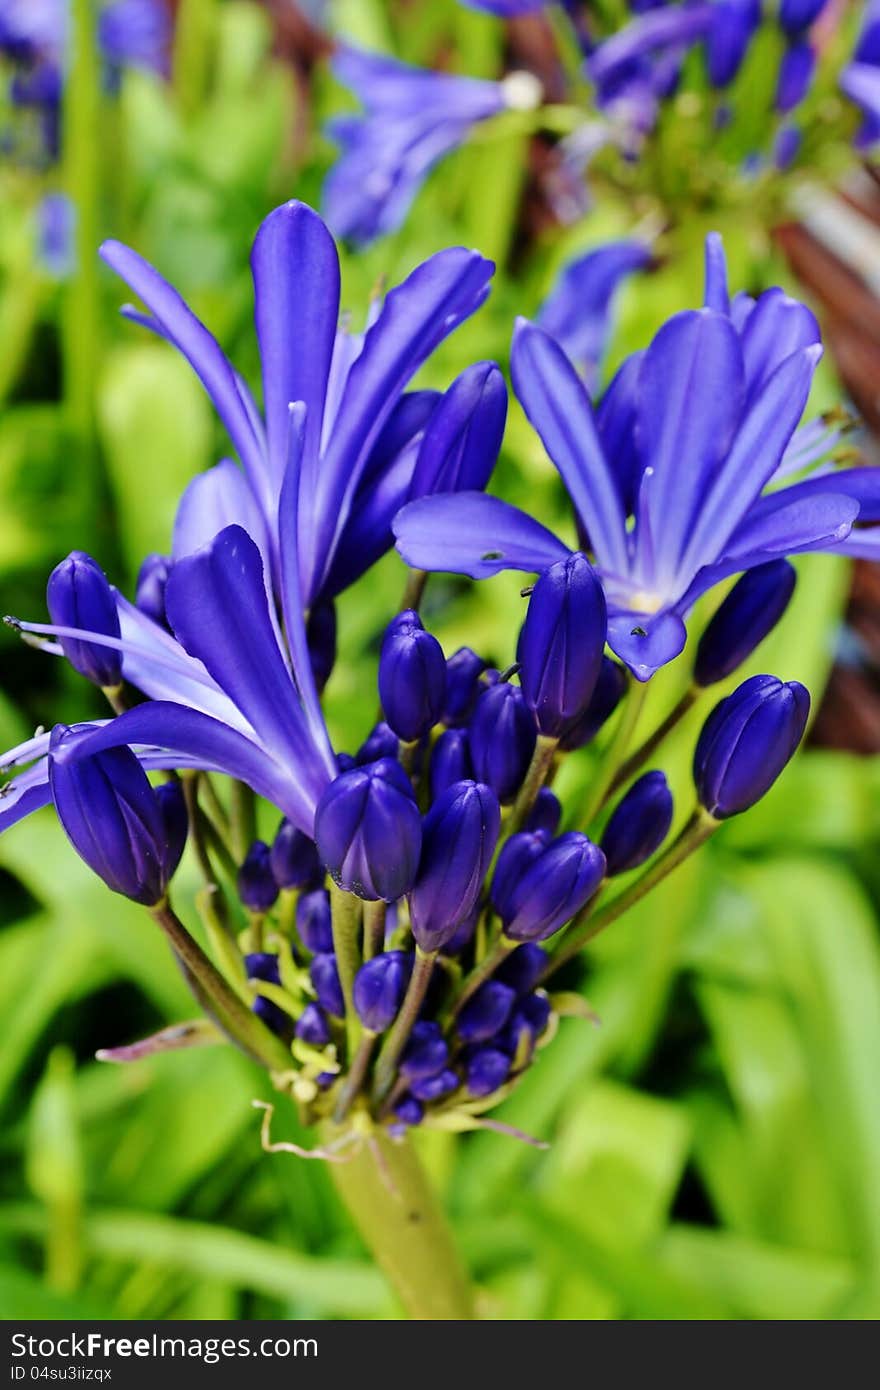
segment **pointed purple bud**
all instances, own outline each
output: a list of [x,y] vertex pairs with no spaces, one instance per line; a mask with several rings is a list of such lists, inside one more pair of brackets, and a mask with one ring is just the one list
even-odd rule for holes
[[165,590],[172,563],[171,558],[157,553],[151,553],[145,558],[139,570],[136,583],[135,602],[137,608],[161,626],[166,627]]
[[395,950],[375,956],[360,967],[355,978],[353,988],[353,1001],[355,1009],[365,1028],[374,1033],[380,1033],[390,1026],[399,1011],[412,971],[413,959],[411,953]]
[[525,1041],[529,1054],[537,1041],[545,1031],[551,1012],[549,1000],[544,992],[535,992],[520,1000],[505,1027],[492,1043],[513,1058]]
[[618,663],[607,657],[603,657],[596,685],[589,705],[584,713],[570,724],[561,737],[560,748],[565,751],[574,751],[589,744],[618,706],[627,688],[627,677],[624,668]]
[[360,766],[375,762],[383,758],[397,759],[399,750],[399,738],[386,722],[380,721],[375,726],[356,754],[355,759],[356,764]]
[[237,875],[237,888],[240,900],[248,910],[258,913],[265,913],[271,909],[278,897],[278,886],[273,874],[270,859],[270,848],[265,842],[257,840],[251,845]]
[[746,572],[732,588],[708,624],[698,644],[693,676],[697,684],[705,687],[725,679],[743,664],[781,619],[791,599],[797,578],[795,569],[786,559],[769,562]]
[[495,972],[495,978],[512,988],[518,997],[527,994],[536,986],[548,963],[547,953],[537,944],[530,941],[517,947],[502,963]]
[[501,448],[507,413],[507,390],[503,375],[495,362],[474,363],[459,375],[437,405],[426,425],[413,474],[409,497],[413,499],[437,493],[484,490]]
[[608,877],[626,872],[641,865],[660,847],[669,832],[673,815],[673,800],[664,772],[654,770],[645,774],[636,781],[618,804],[608,822],[601,841],[601,847],[606,859],[606,873]]
[[325,889],[321,888],[299,895],[296,906],[296,929],[301,940],[308,950],[316,954],[331,952],[333,948],[332,927],[332,914],[329,894]]
[[271,848],[270,859],[271,869],[276,883],[280,889],[304,889],[321,882],[323,874],[316,844],[285,817],[280,824]]
[[259,980],[276,984],[280,984],[280,968],[278,956],[268,952],[255,952],[245,955],[244,960],[246,975],[249,980]]
[[405,1095],[394,1105],[394,1113],[403,1125],[411,1127],[418,1125],[424,1117],[424,1108],[421,1102],[411,1095]]
[[723,819],[747,810],[766,794],[796,751],[805,729],[810,707],[810,693],[798,682],[784,683],[772,675],[759,675],[746,680],[733,693],[718,704],[705,722],[695,750],[693,771],[699,802],[715,819]]
[[306,1043],[317,1047],[323,1047],[331,1041],[331,1029],[326,1016],[320,1006],[314,1003],[308,1003],[303,1011],[295,1026],[295,1034],[297,1038]]
[[522,831],[511,835],[504,844],[498,857],[490,893],[492,905],[502,918],[508,915],[508,907],[511,897],[530,865],[544,853],[551,839],[542,832]]
[[163,824],[166,846],[164,857],[164,870],[166,880],[170,880],[179,865],[186,844],[189,828],[189,817],[182,787],[178,780],[161,784],[154,789]]
[[500,809],[497,799],[489,787],[473,781],[462,781],[449,788],[432,806],[424,822],[422,851],[416,879],[410,895],[410,912],[413,935],[424,952],[442,949],[477,903],[496,845],[500,828]]
[[339,752],[336,756],[337,769],[340,774],[349,771],[358,766],[357,762],[354,756],[345,752]]
[[481,984],[459,1013],[456,1024],[458,1034],[462,1040],[468,1043],[477,1043],[486,1041],[504,1027],[516,1002],[516,995],[513,989],[497,980],[491,979]]
[[[60,627],[77,628],[119,639],[120,626],[115,595],[103,571],[89,554],[75,550],[52,571],[47,584],[47,603],[52,623]],[[69,662],[78,672],[96,685],[105,688],[115,688],[122,682],[121,653],[113,648],[67,637],[58,637],[59,642]]]
[[434,1076],[415,1081],[411,1085],[410,1092],[418,1100],[428,1103],[444,1098],[457,1090],[460,1084],[459,1078],[455,1072],[450,1069],[445,1069]]
[[409,890],[416,876],[422,840],[421,820],[409,780],[399,763],[387,757],[365,768],[356,768],[342,774],[322,793],[315,816],[315,835],[320,858],[339,887],[369,901],[395,901]]
[[446,693],[442,718],[447,727],[465,726],[473,713],[480,690],[480,678],[488,664],[469,647],[461,647],[446,661]]
[[511,1066],[511,1058],[498,1048],[483,1047],[476,1050],[469,1056],[466,1067],[466,1084],[469,1094],[475,1098],[482,1098],[492,1094],[507,1080]]
[[403,742],[413,742],[428,732],[442,712],[446,690],[446,664],[442,649],[436,638],[425,630],[415,610],[407,610],[394,618],[387,628],[380,653],[378,680],[380,699],[387,723]]
[[309,968],[310,978],[316,994],[319,1005],[328,1013],[336,1017],[344,1017],[345,1011],[344,998],[335,957],[331,952],[315,955]]
[[413,1028],[409,1040],[401,1058],[398,1069],[401,1075],[410,1080],[420,1080],[435,1075],[446,1066],[449,1056],[449,1049],[439,1024],[433,1021],[417,1021]]
[[784,54],[780,63],[775,98],[776,110],[784,114],[790,112],[803,101],[810,87],[816,64],[816,53],[810,42],[794,42]]
[[607,631],[607,612],[603,588],[594,570],[584,555],[575,553],[552,565],[536,582],[519,639],[520,683],[528,705],[534,710],[541,733],[551,737],[560,737],[571,723],[581,717],[588,708],[599,677]]
[[491,787],[501,803],[512,800],[518,791],[530,764],[537,737],[535,717],[528,705],[521,689],[506,682],[500,682],[482,691],[469,727],[469,738],[472,761],[477,778]]
[[706,58],[709,81],[717,90],[729,86],[739,72],[753,36],[761,21],[761,9],[760,0],[721,0],[715,6],[710,27],[706,39]]
[[322,692],[334,668],[337,652],[337,624],[335,604],[332,599],[319,599],[310,610],[306,628],[306,638],[313,673],[318,692]]
[[76,751],[89,730],[73,731],[60,724],[52,732],[49,749],[49,782],[59,819],[76,852],[113,891],[149,907],[161,901],[183,851],[182,821],[172,793],[158,796],[133,752],[125,746],[82,756]]
[[431,753],[430,768],[430,788],[432,800],[436,800],[440,795],[456,782],[472,778],[473,772],[468,734],[465,729],[453,728],[444,731],[437,740]]
[[549,837],[554,836],[559,828],[562,812],[562,806],[557,796],[547,787],[542,787],[539,791],[531,809],[526,818],[524,825],[524,830],[545,834]]
[[516,941],[538,941],[546,939],[567,923],[592,897],[605,874],[605,857],[601,850],[580,832],[568,832],[551,843],[528,867],[505,901],[502,916],[505,936]]

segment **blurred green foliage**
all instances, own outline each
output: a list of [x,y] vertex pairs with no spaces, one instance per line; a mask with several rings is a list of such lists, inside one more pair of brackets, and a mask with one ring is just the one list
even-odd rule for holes
[[[425,1137],[425,1155],[443,1191],[489,1318],[870,1318],[880,1313],[880,1121],[874,1079],[880,1051],[880,952],[877,933],[880,764],[810,749],[754,813],[733,824],[590,951],[584,990],[601,1022],[566,1020],[501,1116],[553,1143],[547,1155],[497,1135]],[[395,1317],[392,1298],[352,1233],[321,1164],[261,1153],[252,1099],[268,1093],[265,1080],[231,1049],[203,1049],[116,1068],[94,1062],[94,1052],[191,1013],[189,996],[147,914],[109,893],[74,857],[51,813],[40,814],[0,839],[0,1308],[5,1317]],[[83,283],[52,283],[33,256],[33,216],[43,181],[3,169],[0,205],[0,574],[4,608],[40,617],[46,571],[72,546],[89,549],[128,587],[146,550],[167,548],[175,504],[185,482],[228,448],[196,382],[169,349],[114,316],[121,290],[100,272],[91,410],[85,421],[70,409],[70,312]],[[322,71],[307,86],[271,55],[268,16],[254,3],[184,2],[172,86],[131,73],[105,118],[95,230],[129,240],[181,288],[251,380],[255,365],[246,256],[257,221],[284,196],[315,198],[330,155],[315,126],[343,100]],[[603,203],[583,225],[522,252],[511,239],[524,173],[521,135],[461,150],[428,183],[403,231],[359,257],[344,255],[344,299],[358,318],[380,273],[395,281],[434,249],[462,240],[500,258],[491,302],[443,347],[423,377],[442,386],[473,359],[505,356],[514,314],[533,312],[563,258],[626,227],[627,207]],[[341,602],[342,653],[327,696],[337,747],[355,747],[371,723],[377,640],[402,591],[405,569],[392,554]],[[419,6],[421,19],[397,30],[380,0],[345,0],[335,11],[351,36],[418,61],[445,37],[470,73],[493,73],[499,58],[500,26],[445,0]],[[803,561],[794,609],[751,666],[804,680],[819,699],[848,585],[847,567],[821,557]],[[523,606],[516,575],[479,586],[439,578],[429,586],[425,611],[448,652],[465,641],[506,665]],[[4,635],[0,743],[13,744],[34,725],[101,712],[61,665],[20,646]],[[644,342],[668,313],[699,298],[702,222],[695,216],[662,269],[624,292],[612,358]],[[515,403],[494,488],[570,533],[561,487]],[[734,281],[755,289],[786,277],[756,229],[734,219],[725,230]],[[682,817],[688,812],[690,732],[671,739],[666,760]],[[652,685],[645,729],[678,698],[687,673],[670,667]],[[569,760],[564,784],[574,800],[590,779],[590,751]],[[834,374],[827,366],[813,404],[834,399]],[[181,905],[196,875],[185,865]]]

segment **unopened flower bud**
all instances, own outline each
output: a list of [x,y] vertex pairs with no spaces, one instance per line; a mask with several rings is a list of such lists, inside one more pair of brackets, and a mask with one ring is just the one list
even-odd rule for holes
[[278,897],[278,886],[271,869],[269,846],[265,842],[257,840],[252,843],[237,876],[237,887],[240,900],[248,910],[258,913],[265,913],[271,909]]
[[531,762],[537,737],[535,718],[524,697],[522,690],[506,682],[499,682],[486,689],[480,696],[469,727],[469,738],[472,761],[476,777],[490,786],[502,803],[512,800],[518,791]]
[[580,832],[568,832],[552,842],[529,865],[504,902],[502,914],[505,935],[510,939],[520,941],[538,941],[546,939],[567,923],[590,899],[604,876],[605,860],[602,851]]
[[[92,557],[81,551],[74,551],[53,570],[47,583],[47,603],[52,623],[59,627],[77,628],[118,639],[121,633],[116,598],[104,573]],[[70,664],[83,676],[101,688],[115,688],[122,682],[122,660],[120,651],[110,647],[67,637],[58,637],[59,642]]]
[[460,1082],[456,1073],[450,1069],[445,1069],[431,1077],[414,1081],[410,1087],[411,1094],[418,1100],[428,1103],[444,1098],[459,1088]]
[[672,797],[664,772],[655,770],[645,774],[636,781],[616,807],[608,822],[601,841],[601,847],[606,859],[606,873],[609,877],[626,872],[641,865],[658,849],[665,839],[671,826],[674,808]]
[[430,786],[432,801],[436,799],[455,782],[471,778],[473,772],[467,730],[456,728],[446,730],[437,740],[431,753],[430,770]]
[[424,1108],[421,1102],[412,1095],[405,1095],[394,1105],[394,1113],[403,1125],[411,1127],[419,1124],[424,1116]]
[[542,855],[550,842],[550,837],[542,832],[521,831],[513,834],[504,843],[498,858],[493,877],[490,896],[493,907],[501,916],[505,916],[510,898],[531,863]]
[[309,968],[310,977],[320,1006],[328,1013],[336,1017],[344,1017],[345,1011],[344,998],[335,956],[331,953],[327,952],[315,956]]
[[316,954],[331,952],[333,948],[332,927],[332,911],[328,892],[323,887],[307,893],[301,894],[296,903],[296,929],[301,940],[308,950]]
[[246,975],[249,980],[259,980],[275,984],[280,984],[280,969],[277,955],[267,952],[255,952],[245,955],[244,960]]
[[390,1026],[399,1011],[412,970],[413,960],[411,953],[395,950],[374,956],[360,967],[355,978],[353,988],[353,1001],[355,1009],[365,1028],[374,1033],[380,1033]]
[[545,834],[550,837],[556,834],[560,823],[562,812],[561,804],[558,798],[549,787],[541,787],[524,823],[524,830]]
[[405,610],[390,623],[383,640],[379,663],[378,681],[380,698],[387,723],[403,742],[412,742],[423,736],[441,716],[446,690],[446,664],[442,649],[436,638],[425,630],[415,610]]
[[413,1027],[409,1040],[400,1060],[399,1067],[400,1074],[410,1080],[417,1080],[432,1076],[443,1069],[447,1063],[449,1055],[449,1049],[440,1027],[435,1021],[419,1020]]
[[513,989],[497,980],[491,979],[482,983],[462,1008],[457,1020],[457,1031],[462,1040],[468,1043],[476,1043],[488,1040],[506,1024],[516,1001],[516,995]]
[[624,668],[607,656],[603,656],[595,688],[587,709],[566,728],[560,740],[560,748],[565,751],[574,751],[589,744],[616,709],[627,688],[627,677]]
[[285,817],[280,824],[271,848],[270,862],[273,875],[279,889],[303,889],[321,882],[323,875],[316,844]]
[[362,766],[377,761],[382,758],[389,758],[396,759],[399,751],[399,740],[397,735],[386,722],[380,721],[373,729],[368,737],[360,747],[355,757],[356,764]]
[[500,827],[500,810],[497,799],[487,786],[473,781],[463,781],[453,785],[434,803],[425,819],[422,849],[417,876],[410,895],[410,915],[414,937],[423,951],[429,952],[441,949],[476,905],[496,845]]
[[162,627],[166,625],[165,598],[165,590],[172,563],[169,557],[153,552],[145,558],[138,572],[135,593],[135,603],[138,609]]
[[482,1098],[492,1094],[507,1080],[511,1066],[511,1058],[499,1049],[491,1047],[483,1047],[476,1050],[469,1056],[466,1066],[466,1084],[469,1094],[475,1098]]
[[465,725],[472,715],[480,690],[479,679],[488,664],[469,647],[461,647],[446,661],[446,692],[442,717],[444,723],[451,728]]
[[295,1026],[295,1035],[302,1041],[313,1046],[322,1047],[331,1041],[331,1031],[327,1018],[319,1005],[314,1003],[308,1003],[303,1011]]
[[52,731],[49,753],[49,781],[55,806],[65,832],[81,858],[114,891],[144,905],[153,906],[161,900],[184,851],[187,825],[179,785],[159,792],[153,788],[134,753],[127,747],[111,748],[92,754],[79,752],[89,732],[72,731],[61,724]]
[[371,765],[345,772],[327,787],[318,804],[315,820],[315,835],[321,859],[339,887],[369,901],[395,901],[409,890],[416,876],[422,839],[421,819],[409,780],[398,762],[385,758]]
[[548,956],[536,942],[526,942],[518,947],[500,964],[495,973],[495,978],[512,988],[518,997],[524,995],[533,989],[542,975],[548,963]]
[[774,676],[760,675],[747,680],[715,707],[704,725],[695,750],[693,770],[699,803],[716,819],[723,819],[747,810],[765,795],[796,751],[805,729],[810,707],[809,692],[798,682],[784,683]]
[[596,572],[583,554],[575,553],[553,564],[536,582],[519,639],[520,684],[527,702],[534,711],[541,733],[558,739],[588,708],[600,673],[607,631],[607,614],[604,593]]
[[786,559],[778,559],[747,571],[732,588],[708,624],[699,642],[694,667],[694,681],[704,687],[722,681],[742,665],[781,619],[791,599],[796,583],[796,570]]

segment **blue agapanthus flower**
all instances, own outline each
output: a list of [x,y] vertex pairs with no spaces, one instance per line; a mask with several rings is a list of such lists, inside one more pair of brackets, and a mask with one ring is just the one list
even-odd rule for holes
[[[625,359],[596,409],[570,361],[550,335],[523,319],[518,322],[511,356],[515,392],[569,491],[581,536],[592,552],[608,598],[608,643],[641,681],[683,651],[688,612],[699,597],[723,579],[780,556],[816,549],[877,556],[880,528],[852,531],[855,523],[880,521],[880,470],[815,468],[827,457],[828,433],[821,420],[798,429],[821,350],[819,327],[811,311],[776,288],[754,300],[743,293],[729,300],[720,238],[708,238],[705,308],[675,314],[659,331],[648,348]],[[495,497],[462,494],[413,502],[395,520],[398,549],[411,565],[483,578],[507,568],[542,573],[569,549],[536,520]],[[812,468],[814,475],[780,488],[779,482]]]
[[385,56],[344,46],[334,57],[333,70],[338,79],[355,93],[364,107],[364,114],[339,116],[328,124],[327,131],[342,152],[326,181],[323,196],[323,213],[336,234],[359,245],[399,228],[418,190],[435,163],[464,142],[473,126],[511,108],[528,109],[540,105],[541,85],[528,73],[514,73],[498,83],[415,68]]
[[[199,376],[228,432],[242,468],[227,459],[193,481],[183,496],[175,523],[172,559],[191,553],[233,521],[245,526],[263,556],[266,572],[277,585],[283,576],[282,533],[297,535],[296,562],[305,609],[339,593],[392,545],[391,518],[407,498],[446,488],[485,486],[500,446],[505,407],[501,372],[490,362],[467,369],[444,397],[432,391],[405,392],[411,379],[437,346],[486,299],[494,265],[474,251],[454,247],[431,256],[372,308],[367,330],[359,335],[340,323],[340,267],[334,239],[317,213],[303,203],[290,202],[273,211],[260,226],[252,250],[256,329],[262,368],[263,413],[207,328],[198,320],[175,290],[136,252],[114,240],[105,244],[100,254],[147,306],[148,314],[126,308],[126,315],[174,344]],[[437,411],[437,429],[426,428]]]
[[[128,742],[141,748],[145,766],[213,767],[244,779],[310,835],[316,800],[336,768],[320,709],[304,614],[358,575],[392,544],[391,519],[406,497],[435,488],[484,486],[501,443],[507,395],[498,369],[490,362],[467,369],[447,394],[404,391],[410,379],[437,345],[483,302],[494,266],[476,253],[457,247],[432,256],[387,296],[364,336],[338,331],[339,267],[335,244],[319,216],[302,203],[287,203],[264,220],[253,247],[257,332],[262,358],[265,419],[217,343],[176,292],[135,252],[117,242],[106,243],[101,254],[140,296],[150,312],[128,314],[174,344],[197,372],[226,426],[243,466],[225,460],[189,484],[179,507],[160,611],[144,611],[113,592],[119,623],[102,622],[100,632],[53,624],[34,629],[67,643],[79,640],[122,653],[121,676],[151,700],[92,733],[95,749]],[[47,740],[38,738],[0,760],[7,767],[35,759],[34,766],[6,787],[0,809],[0,827],[48,800]],[[280,637],[275,601],[283,614],[286,643]],[[436,413],[437,430],[424,429]]]
[[537,324],[558,341],[568,355],[581,369],[589,387],[594,387],[609,333],[613,301],[617,291],[628,277],[650,263],[651,251],[643,241],[628,239],[604,244],[571,261],[564,267],[539,312]]

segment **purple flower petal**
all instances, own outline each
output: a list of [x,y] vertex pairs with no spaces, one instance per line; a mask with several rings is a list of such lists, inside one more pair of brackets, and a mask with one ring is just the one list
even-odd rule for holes
[[569,549],[541,524],[509,504],[487,494],[471,492],[433,496],[409,503],[394,519],[397,548],[407,563],[416,568],[466,574],[474,578],[484,578],[507,568],[539,573],[570,553]]

